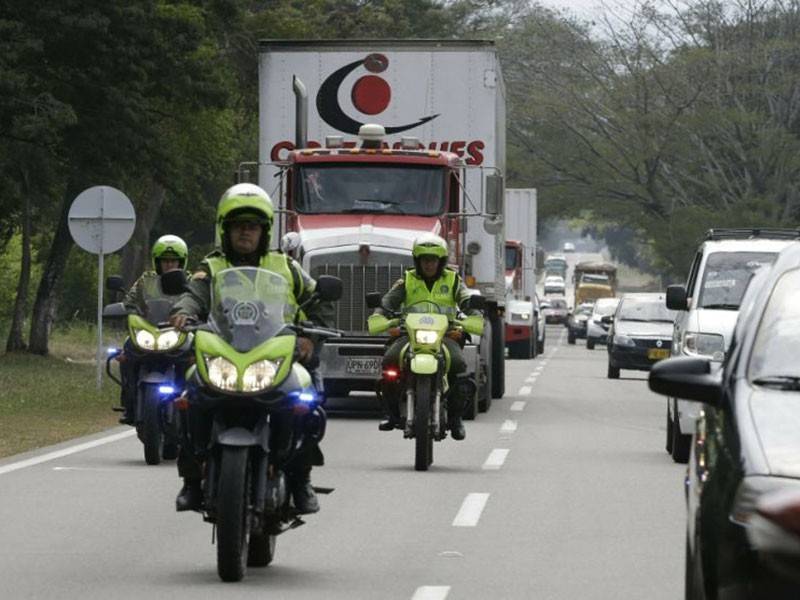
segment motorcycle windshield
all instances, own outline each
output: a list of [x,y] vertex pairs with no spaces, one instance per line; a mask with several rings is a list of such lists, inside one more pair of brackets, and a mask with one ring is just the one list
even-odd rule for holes
[[422,313],[447,314],[445,308],[440,306],[433,302],[427,301],[422,301],[404,307],[402,311],[406,314],[414,313],[418,314]]
[[168,319],[173,302],[174,301],[165,296],[160,298],[147,298],[145,301],[146,309],[143,318],[152,324],[157,326],[161,323],[165,323]]
[[287,280],[279,274],[264,269],[252,267],[237,267],[224,270],[218,273],[213,282],[209,323],[217,334],[239,352],[246,352],[279,333],[291,319],[291,311],[288,302],[289,289]]

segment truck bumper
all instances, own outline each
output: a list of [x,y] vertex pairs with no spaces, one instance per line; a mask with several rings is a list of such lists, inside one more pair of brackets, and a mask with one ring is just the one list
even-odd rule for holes
[[505,339],[506,345],[515,342],[523,340],[529,340],[531,336],[532,326],[518,325],[507,324],[505,326]]

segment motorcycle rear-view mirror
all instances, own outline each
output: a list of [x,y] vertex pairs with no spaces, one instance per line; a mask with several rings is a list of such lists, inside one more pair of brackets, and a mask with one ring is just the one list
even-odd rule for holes
[[486,307],[486,301],[485,297],[478,295],[471,295],[468,301],[468,308],[476,310],[484,310]]
[[337,301],[342,297],[343,287],[341,279],[328,275],[321,275],[317,280],[317,284],[315,290],[319,298],[323,301]]
[[378,292],[370,292],[372,293],[367,293],[365,297],[367,306],[369,308],[377,308],[381,306],[381,302],[382,298],[381,294]]
[[187,280],[186,273],[182,270],[179,269],[167,272],[160,275],[162,289],[165,294],[173,296],[182,294],[186,290],[187,284]]
[[122,277],[117,275],[107,276],[105,283],[107,289],[111,291],[121,292],[125,292],[124,283]]

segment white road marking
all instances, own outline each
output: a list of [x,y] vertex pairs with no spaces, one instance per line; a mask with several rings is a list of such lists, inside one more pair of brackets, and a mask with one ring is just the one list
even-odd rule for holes
[[537,374],[533,374],[523,381],[526,383],[532,384],[535,383],[536,380],[538,376]]
[[510,409],[512,411],[523,411],[525,407],[526,403],[525,401],[516,401],[511,404]]
[[127,438],[136,435],[134,428],[126,431],[101,438],[37,456],[27,459],[0,466],[0,475],[39,464],[56,459]]
[[518,396],[523,396],[530,395],[532,390],[531,386],[522,386],[518,391]]
[[508,433],[513,432],[517,430],[517,421],[513,420],[505,420],[500,429],[500,432]]
[[472,527],[476,526],[484,509],[490,495],[489,493],[470,493],[465,498],[458,513],[452,523],[453,527]]
[[119,472],[127,470],[142,470],[138,467],[123,467],[113,468],[91,467],[77,467],[61,466],[57,466],[52,468],[53,471],[80,471],[103,472]]
[[538,366],[533,373],[537,375],[540,374],[543,368],[542,366]]
[[450,586],[420,586],[415,592],[411,600],[445,600],[450,590]]
[[493,449],[487,458],[482,467],[485,470],[499,470],[503,465],[509,452],[509,449]]

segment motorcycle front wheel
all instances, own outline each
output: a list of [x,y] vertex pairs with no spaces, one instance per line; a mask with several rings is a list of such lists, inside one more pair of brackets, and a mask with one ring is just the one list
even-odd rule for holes
[[415,471],[426,471],[433,461],[433,438],[430,425],[431,419],[433,384],[433,379],[429,377],[423,377],[417,376],[415,384],[414,429],[415,441]]
[[143,396],[141,404],[142,412],[139,428],[140,428],[139,436],[143,444],[145,462],[149,465],[157,465],[161,462],[164,440],[161,426],[160,407],[160,399],[157,386],[153,385],[144,385],[141,392]]
[[223,581],[229,582],[240,581],[244,576],[248,554],[249,532],[247,471],[248,461],[248,447],[240,447],[224,446],[221,453],[220,470],[217,497],[217,558],[218,574]]

